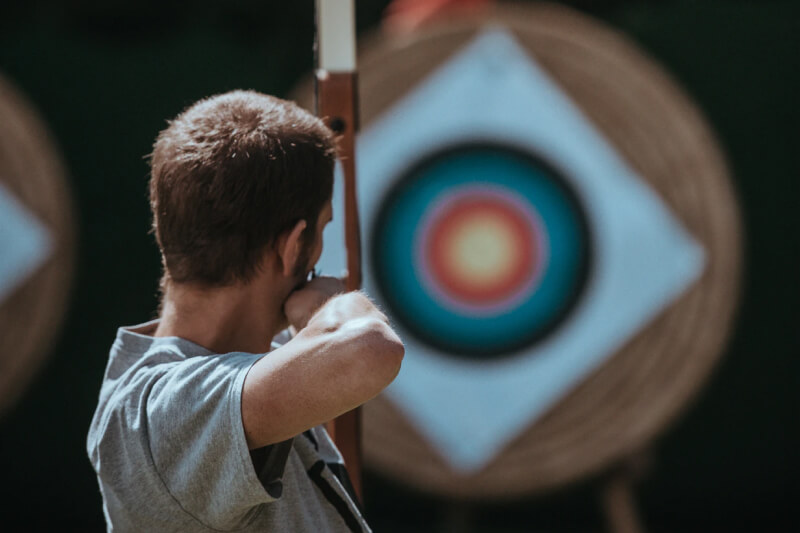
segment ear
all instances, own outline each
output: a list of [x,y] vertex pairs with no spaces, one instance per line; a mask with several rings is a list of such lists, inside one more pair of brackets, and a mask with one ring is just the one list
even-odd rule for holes
[[296,223],[294,227],[281,235],[278,240],[277,252],[281,262],[283,275],[288,277],[292,275],[294,271],[296,263],[302,250],[302,234],[308,224],[305,220],[301,220]]

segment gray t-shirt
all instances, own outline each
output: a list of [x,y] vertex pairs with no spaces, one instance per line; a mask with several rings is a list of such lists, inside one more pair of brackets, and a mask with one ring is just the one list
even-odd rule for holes
[[370,531],[350,493],[350,486],[338,451],[321,425],[289,440],[250,452],[246,443],[241,416],[241,396],[244,379],[251,366],[265,354],[234,353],[217,354],[179,337],[151,338],[157,321],[128,328],[120,328],[110,353],[97,408],[88,434],[87,451],[98,477],[109,531],[154,532],[263,531],[309,532]]

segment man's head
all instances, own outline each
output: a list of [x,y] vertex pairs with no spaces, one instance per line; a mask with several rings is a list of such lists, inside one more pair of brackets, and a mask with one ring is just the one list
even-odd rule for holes
[[[330,210],[335,154],[333,134],[320,120],[291,102],[250,91],[236,91],[201,100],[181,113],[157,138],[151,160],[150,196],[154,231],[161,251],[166,280],[177,283],[192,283],[210,287],[249,282],[261,267],[265,253],[300,227],[300,240],[304,246],[301,254],[319,256],[314,250],[320,214],[324,208]],[[311,261],[301,256],[295,268],[307,268],[300,261]]]

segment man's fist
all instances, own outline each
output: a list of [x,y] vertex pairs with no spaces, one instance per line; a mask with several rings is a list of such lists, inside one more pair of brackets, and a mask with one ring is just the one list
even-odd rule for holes
[[328,299],[337,294],[345,292],[345,286],[340,279],[332,277],[315,277],[301,288],[291,293],[284,304],[284,312],[290,325],[298,331],[304,328],[313,315]]

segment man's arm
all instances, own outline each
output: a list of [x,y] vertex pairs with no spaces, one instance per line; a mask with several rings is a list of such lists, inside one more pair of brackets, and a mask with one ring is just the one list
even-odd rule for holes
[[242,419],[249,448],[253,449],[285,440],[321,423],[332,419],[364,403],[375,396],[393,380],[399,371],[404,352],[402,342],[389,325],[385,316],[360,292],[352,292],[331,297],[309,319],[298,318],[300,331],[292,340],[261,359],[253,366],[245,379],[242,402]]

